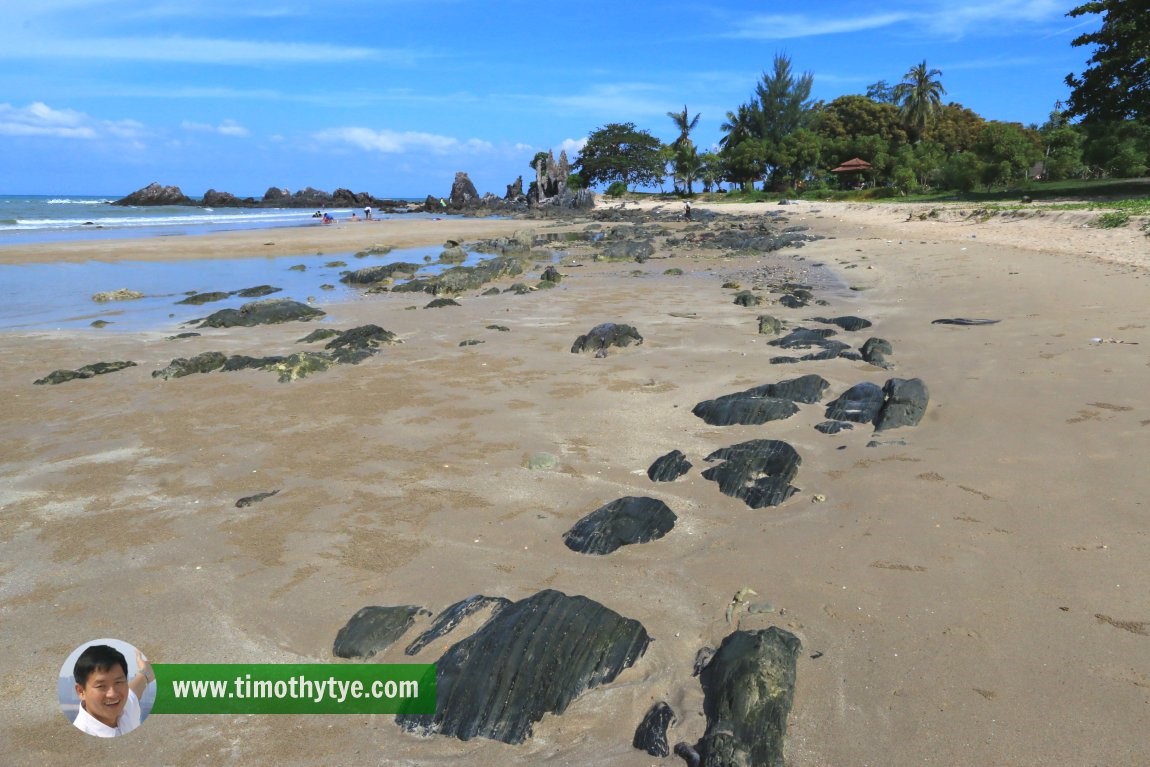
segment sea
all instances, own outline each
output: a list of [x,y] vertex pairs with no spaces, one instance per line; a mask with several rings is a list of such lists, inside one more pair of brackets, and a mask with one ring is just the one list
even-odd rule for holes
[[[126,261],[65,263],[0,264],[0,331],[44,331],[94,329],[104,332],[183,329],[182,325],[223,308],[237,308],[248,299],[237,296],[195,307],[178,303],[192,292],[235,292],[264,284],[280,289],[269,297],[338,302],[356,298],[360,293],[338,281],[347,270],[400,261],[428,264],[424,274],[433,274],[444,267],[436,262],[443,247],[397,249],[386,253],[357,254],[333,252],[273,258],[183,260],[175,262]],[[321,226],[314,210],[294,208],[218,209],[190,206],[125,207],[110,204],[117,196],[83,195],[0,195],[0,246],[143,237],[185,237],[239,230]],[[123,288],[145,293],[142,299],[104,303],[93,302],[93,294]],[[373,218],[441,218],[444,214],[373,212]],[[325,210],[338,220],[362,213],[361,209],[329,208]],[[464,265],[474,265],[481,257],[471,253]]]

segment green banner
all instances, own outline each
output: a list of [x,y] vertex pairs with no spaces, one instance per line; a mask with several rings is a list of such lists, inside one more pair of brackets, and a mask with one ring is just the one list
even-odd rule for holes
[[153,714],[434,714],[436,706],[436,667],[432,664],[153,664],[157,690]]

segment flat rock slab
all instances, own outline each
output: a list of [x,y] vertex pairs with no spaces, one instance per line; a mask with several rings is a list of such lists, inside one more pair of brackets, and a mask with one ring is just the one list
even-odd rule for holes
[[705,478],[718,483],[720,491],[729,496],[739,498],[752,508],[759,508],[778,505],[797,492],[797,488],[789,484],[797,474],[801,458],[792,446],[783,441],[758,439],[719,449],[706,457],[706,461],[723,460],[721,464],[708,469],[702,473]]
[[76,379],[86,379],[136,366],[137,363],[130,361],[116,361],[114,362],[99,362],[86,365],[74,370],[60,369],[32,382],[36,385],[53,385]]
[[772,384],[766,384],[743,391],[700,402],[693,408],[692,413],[710,425],[759,425],[770,421],[785,419],[799,411],[796,402],[811,403],[819,401],[830,384],[820,376],[812,374]]
[[796,676],[796,659],[802,644],[795,635],[776,626],[758,631],[738,631],[726,637],[717,652],[700,674],[704,695],[704,712],[707,719],[707,728],[698,749],[705,765],[731,767],[784,767],[784,742],[787,719],[792,706]]
[[673,481],[689,471],[692,465],[686,458],[685,454],[676,449],[656,459],[649,468],[647,472],[649,478],[656,482],[666,482]]
[[884,403],[885,397],[882,387],[870,382],[863,382],[851,387],[837,398],[828,404],[825,413],[827,419],[860,423],[873,423],[877,417]]
[[554,590],[545,590],[505,608],[472,635],[451,647],[437,663],[437,709],[435,715],[399,715],[396,722],[406,730],[427,734],[437,733],[467,740],[480,736],[512,744],[519,744],[531,735],[533,725],[547,713],[561,714],[584,691],[610,682],[642,656],[651,640],[641,623],[625,617],[584,596],[570,596]]
[[361,609],[338,631],[333,647],[333,655],[342,658],[369,658],[392,644],[400,638],[414,622],[415,617],[423,608],[413,605],[402,606],[368,606]]
[[674,527],[677,517],[665,503],[655,498],[630,496],[617,499],[601,507],[580,520],[564,534],[564,543],[571,550],[586,554],[608,554],[623,546],[651,541],[661,538]]
[[409,657],[418,654],[425,646],[449,633],[465,619],[471,615],[490,607],[492,617],[513,602],[503,597],[490,597],[482,595],[475,595],[457,602],[446,608],[433,620],[432,625],[413,640],[404,651]]
[[933,320],[931,324],[940,324],[964,326],[974,326],[995,324],[1001,321],[996,319],[970,318],[945,318]]
[[605,352],[610,346],[627,347],[633,343],[642,344],[643,338],[634,326],[612,323],[603,323],[594,327],[586,334],[579,336],[574,343],[571,350],[573,354],[586,351]]
[[198,327],[214,327],[218,328],[237,327],[247,327],[265,324],[276,324],[295,321],[306,321],[325,316],[325,312],[302,303],[287,299],[265,299],[244,304],[238,309],[223,309],[210,315],[199,323]]
[[841,316],[832,318],[814,317],[811,321],[827,324],[831,324],[849,332],[856,331],[872,327],[872,323],[868,320],[854,316]]

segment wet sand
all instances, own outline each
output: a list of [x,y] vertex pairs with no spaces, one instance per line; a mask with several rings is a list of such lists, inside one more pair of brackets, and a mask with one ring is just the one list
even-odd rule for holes
[[[1143,456],[1150,441],[1148,240],[1136,229],[1090,230],[1086,214],[1051,214],[1023,219],[916,218],[919,208],[798,203],[784,213],[827,238],[763,257],[728,259],[682,245],[644,263],[565,266],[561,287],[520,296],[463,294],[460,307],[422,309],[430,297],[395,292],[328,307],[327,325],[344,329],[372,321],[404,339],[374,358],[286,385],[260,371],[152,379],[173,358],[211,350],[250,355],[289,352],[316,324],[205,331],[202,337],[168,342],[176,327],[148,333],[6,333],[0,480],[0,626],[15,659],[5,669],[3,750],[15,763],[202,764],[668,764],[631,748],[633,730],[652,703],[666,699],[679,715],[669,739],[695,742],[705,727],[698,681],[690,676],[696,650],[729,634],[726,605],[738,588],[752,586],[777,612],[738,617],[742,628],[784,626],[804,641],[786,747],[788,764],[1141,764],[1150,760],[1150,512]],[[109,743],[71,729],[55,702],[55,678],[64,656],[87,639],[113,635],[142,647],[154,662],[329,662],[335,632],[363,605],[422,604],[435,611],[476,592],[521,599],[544,587],[588,596],[643,624],[655,640],[643,658],[611,684],[584,694],[560,717],[547,716],[524,745],[419,737],[401,732],[389,717],[150,717],[139,731]],[[368,224],[0,251],[0,261],[177,258],[352,251],[378,243],[406,247],[549,229],[547,221],[443,221]],[[710,427],[689,412],[702,399],[814,372],[832,382],[825,402],[859,381],[921,377],[931,389],[931,405],[919,426],[880,434],[890,444],[868,448],[870,428],[823,436],[821,405],[764,426]],[[802,454],[797,494],[781,507],[753,511],[700,477],[705,454],[753,438],[786,439]],[[875,327],[838,336],[856,347],[873,334],[893,343],[892,371],[844,359],[775,366],[755,318],[766,312],[797,326],[814,316],[859,315]],[[624,494],[664,499],[680,519],[665,539],[598,557],[570,553],[561,537],[580,517]],[[820,293],[829,307],[736,306],[725,281],[751,286],[767,270],[801,280],[819,270],[829,266],[843,286]],[[569,353],[575,337],[608,320],[635,325],[646,341],[601,359]],[[139,363],[126,371],[50,387],[30,383],[53,370],[119,358]],[[654,459],[677,447],[696,467],[675,483],[650,483],[645,471]],[[474,625],[467,623],[414,658],[430,662]],[[999,324],[974,327],[931,325],[943,317],[999,318]],[[525,459],[542,450],[560,458],[557,470],[530,471]],[[276,488],[278,495],[242,510],[236,499]],[[376,661],[403,663],[407,636]],[[715,206],[722,213],[762,216],[760,206]]]

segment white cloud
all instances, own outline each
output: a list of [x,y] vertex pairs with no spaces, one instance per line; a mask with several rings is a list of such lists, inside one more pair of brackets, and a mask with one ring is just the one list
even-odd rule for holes
[[972,33],[992,35],[1015,30],[1018,24],[1043,24],[1062,20],[1067,9],[1066,3],[1059,0],[935,0],[914,5],[914,10],[886,10],[889,2],[869,3],[858,16],[845,15],[839,11],[825,15],[814,13],[776,14],[761,14],[731,19],[733,30],[728,36],[745,39],[770,40],[791,39],[860,32],[905,24],[910,28],[924,29],[938,37],[959,38]]
[[6,103],[0,103],[0,135],[19,136],[39,136],[74,139],[94,139],[99,135],[92,119],[85,114],[71,110],[55,110],[41,102],[35,102],[27,107],[19,108]]
[[227,119],[217,126],[205,123],[201,123],[190,121],[183,121],[180,126],[186,130],[195,132],[210,133],[227,136],[240,137],[245,137],[250,135],[250,131],[233,120]]
[[761,14],[738,20],[732,37],[766,40],[798,38],[863,31],[889,26],[914,18],[911,14],[891,12],[853,17],[836,16],[828,18],[822,18],[798,14]]
[[491,151],[493,147],[489,142],[477,139],[460,140],[453,137],[423,132],[409,131],[400,132],[388,130],[376,130],[359,127],[345,127],[323,130],[312,135],[316,141],[333,144],[342,144],[366,151],[372,151],[390,154],[400,154],[412,151],[429,151],[435,154],[445,154],[467,151],[478,154]]
[[587,136],[579,139],[574,139],[568,138],[563,140],[560,145],[560,149],[566,151],[569,157],[579,154],[587,143]]
[[669,109],[667,99],[661,95],[664,91],[659,87],[644,83],[617,83],[594,86],[584,93],[565,96],[546,97],[546,101],[556,107],[569,109],[582,113],[590,113],[624,120],[634,117],[642,117],[654,115],[663,116]]

